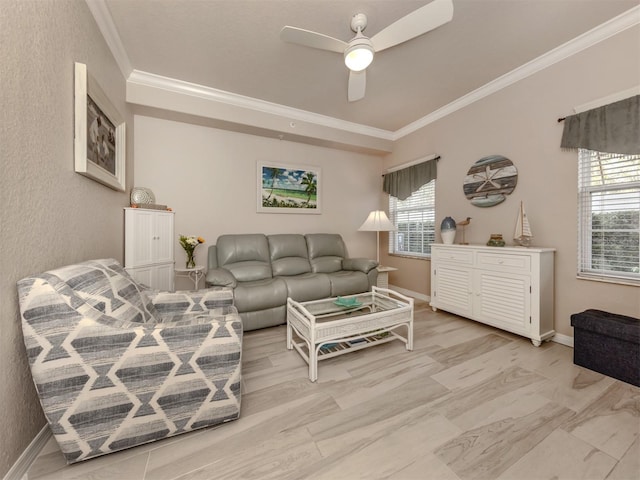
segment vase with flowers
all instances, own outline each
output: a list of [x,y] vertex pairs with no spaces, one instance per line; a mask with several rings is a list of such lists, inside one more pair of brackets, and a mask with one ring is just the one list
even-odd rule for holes
[[189,236],[179,235],[179,241],[185,252],[187,256],[186,267],[187,269],[194,268],[196,266],[194,257],[194,253],[197,246],[205,242],[203,238],[199,236]]

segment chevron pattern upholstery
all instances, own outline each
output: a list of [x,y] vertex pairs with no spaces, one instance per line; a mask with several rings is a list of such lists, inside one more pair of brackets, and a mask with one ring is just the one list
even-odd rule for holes
[[50,427],[68,463],[72,463],[163,438],[237,419],[240,413],[242,324],[233,302],[232,290],[220,287],[194,292],[157,292],[136,284],[116,260],[106,259],[75,264],[18,281],[19,300],[25,345],[32,375],[42,407]]

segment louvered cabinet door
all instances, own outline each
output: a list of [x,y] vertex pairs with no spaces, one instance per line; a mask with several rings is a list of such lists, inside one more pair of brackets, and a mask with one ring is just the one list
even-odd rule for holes
[[531,280],[529,276],[520,275],[484,270],[475,270],[474,275],[473,297],[474,301],[473,311],[475,318],[479,321],[523,335],[529,336],[531,328]]
[[473,300],[472,296],[473,280],[473,251],[455,249],[448,246],[432,245],[431,272],[431,305],[434,312],[439,308],[462,316],[471,317],[473,312]]
[[434,310],[438,308],[470,318],[473,314],[473,285],[472,270],[461,266],[439,265],[435,270],[432,280],[432,290],[431,305]]

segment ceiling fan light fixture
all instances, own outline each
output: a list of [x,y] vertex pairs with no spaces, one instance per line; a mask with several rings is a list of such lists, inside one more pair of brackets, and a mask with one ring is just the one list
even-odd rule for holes
[[350,24],[351,29],[356,35],[348,43],[321,33],[290,26],[283,27],[279,35],[283,41],[317,49],[343,54],[345,65],[349,68],[348,93],[347,97],[349,102],[354,102],[364,98],[366,85],[366,74],[365,70],[372,62],[375,53],[394,47],[426,33],[450,21],[453,16],[453,0],[433,0],[383,28],[370,38],[361,33],[367,28],[367,16],[363,13],[358,13],[352,16]]
[[373,47],[370,44],[370,42],[359,42],[351,44],[345,51],[344,54],[345,65],[352,71],[358,72],[367,68],[371,63],[373,59],[374,53]]

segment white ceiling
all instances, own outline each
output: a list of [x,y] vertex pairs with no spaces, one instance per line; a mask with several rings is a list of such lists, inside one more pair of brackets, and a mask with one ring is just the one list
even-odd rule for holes
[[638,6],[640,0],[454,0],[454,18],[450,23],[415,39],[377,54],[367,72],[367,91],[364,99],[353,103],[347,101],[348,72],[341,55],[282,42],[279,38],[280,29],[286,25],[301,27],[348,41],[353,35],[349,26],[351,15],[365,12],[369,22],[365,34],[371,36],[394,21],[429,2],[425,0],[104,0],[131,67],[137,70],[189,82],[347,121],[394,132],[634,7]]

